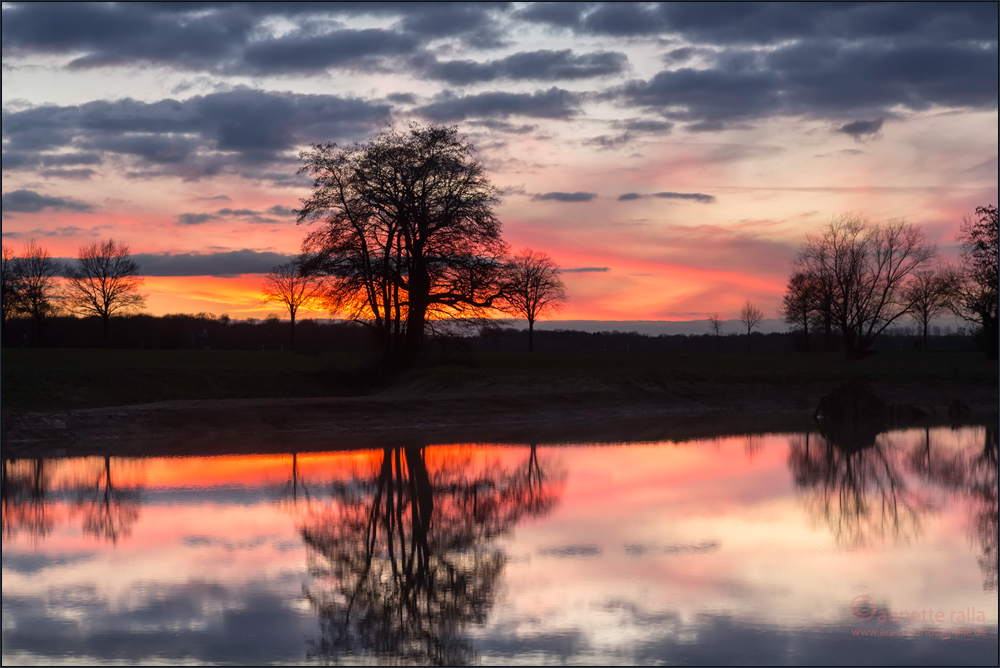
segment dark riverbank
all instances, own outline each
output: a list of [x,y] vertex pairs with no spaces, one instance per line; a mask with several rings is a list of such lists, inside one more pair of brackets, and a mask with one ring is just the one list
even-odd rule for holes
[[3,355],[3,449],[5,457],[37,450],[128,454],[322,450],[358,447],[388,438],[440,442],[488,442],[657,440],[809,428],[819,398],[849,378],[865,379],[889,404],[915,404],[929,421],[947,421],[947,406],[956,398],[971,407],[971,420],[996,420],[998,400],[996,365],[973,353],[885,353],[853,363],[836,354],[756,353],[679,354],[635,353],[470,354],[441,356],[401,373],[387,374],[362,357],[350,354],[291,354],[226,351],[6,350]]
[[[738,434],[814,430],[813,411],[820,397],[836,385],[830,382],[767,384],[719,384],[685,381],[666,387],[593,381],[567,386],[466,388],[455,391],[432,391],[427,387],[397,387],[375,396],[336,398],[247,399],[170,401],[139,405],[10,415],[4,419],[3,452],[6,457],[95,454],[126,456],[311,451],[380,447],[385,443],[540,442],[610,442],[680,440]],[[908,408],[887,426],[946,425],[948,404],[958,397],[970,407],[969,420],[980,423],[996,422],[997,388],[957,383],[923,384],[873,383],[876,390],[889,403]],[[910,414],[909,406],[917,406],[917,416]]]

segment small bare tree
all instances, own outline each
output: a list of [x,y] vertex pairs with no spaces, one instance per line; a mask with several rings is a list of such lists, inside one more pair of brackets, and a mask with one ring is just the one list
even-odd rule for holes
[[930,321],[948,308],[951,299],[952,287],[952,280],[942,272],[932,270],[916,272],[910,282],[905,285],[903,291],[904,299],[910,303],[910,314],[914,321],[921,327],[923,351],[928,349],[928,330]]
[[21,288],[18,311],[31,317],[35,324],[36,337],[40,337],[43,319],[57,312],[57,306],[53,303],[57,290],[57,279],[61,272],[60,265],[53,259],[48,251],[31,239],[25,245],[21,256],[15,259],[15,279]]
[[0,281],[2,281],[2,325],[6,326],[7,320],[16,315],[21,309],[22,296],[23,290],[18,275],[18,260],[11,249],[4,245],[2,249],[2,269],[0,269]]
[[763,311],[756,306],[748,299],[741,310],[740,316],[740,320],[747,329],[748,338],[752,332],[753,328],[757,326],[764,317]]
[[71,310],[85,316],[96,316],[102,319],[104,345],[108,342],[110,317],[117,313],[138,311],[145,307],[145,296],[138,293],[145,280],[139,276],[139,264],[130,257],[130,250],[127,244],[109,239],[102,242],[94,242],[80,247],[77,265],[67,268],[67,300]]
[[528,350],[533,352],[533,327],[536,319],[545,314],[558,311],[567,300],[565,287],[559,276],[560,272],[558,265],[546,254],[529,249],[524,249],[516,255],[508,265],[509,281],[507,292],[508,312],[528,320]]
[[781,314],[784,319],[785,323],[801,329],[804,335],[805,349],[809,351],[809,324],[815,313],[821,309],[820,288],[816,281],[808,273],[796,272],[790,277],[781,308]]
[[299,265],[295,260],[275,267],[266,275],[262,291],[263,296],[261,300],[262,304],[275,303],[280,303],[284,305],[290,315],[290,350],[295,350],[295,319],[300,308],[310,308],[311,304],[321,298],[323,283],[321,279],[303,273]]
[[717,312],[716,312],[709,315],[709,325],[710,329],[715,336],[720,336],[723,322]]

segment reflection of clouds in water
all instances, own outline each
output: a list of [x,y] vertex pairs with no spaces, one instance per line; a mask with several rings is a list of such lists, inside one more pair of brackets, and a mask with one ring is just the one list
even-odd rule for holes
[[205,536],[194,535],[182,537],[182,541],[186,546],[193,547],[218,548],[228,551],[251,550],[268,545],[279,551],[284,552],[292,548],[301,546],[301,543],[292,543],[288,541],[282,540],[280,536],[270,535],[259,535],[236,541],[227,540]]
[[[68,657],[77,662],[82,656],[91,658],[81,664],[126,663],[163,663],[165,657],[174,657],[178,662],[256,664],[264,657],[276,663],[301,663],[305,659],[301,638],[316,629],[315,617],[284,604],[290,586],[298,589],[302,586],[296,580],[285,583],[284,591],[272,583],[249,582],[237,587],[226,587],[207,582],[190,582],[175,586],[158,586],[140,601],[111,602],[103,600],[96,589],[76,591],[71,600],[4,599],[5,610],[13,604],[18,629],[4,629],[4,665],[15,655],[29,657],[24,663],[64,663]],[[73,611],[77,614],[53,614],[59,611]]]
[[557,546],[538,550],[539,555],[549,556],[559,558],[582,557],[601,556],[602,550],[599,546],[590,544],[584,545],[575,545]]
[[625,553],[632,556],[680,555],[704,553],[715,551],[720,547],[718,541],[705,541],[697,544],[676,544],[660,546],[653,544],[625,544]]
[[98,557],[98,553],[92,551],[91,553],[61,554],[3,554],[2,567],[21,574],[32,575],[49,568],[55,568],[90,561]]

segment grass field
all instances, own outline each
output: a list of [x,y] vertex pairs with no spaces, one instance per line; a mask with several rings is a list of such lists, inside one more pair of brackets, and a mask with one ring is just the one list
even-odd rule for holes
[[454,390],[486,380],[515,381],[544,390],[547,381],[585,379],[606,383],[629,381],[664,383],[676,382],[789,384],[840,381],[853,377],[883,382],[933,384],[943,383],[998,384],[997,362],[988,362],[981,353],[884,352],[862,361],[849,361],[838,353],[467,353],[434,356],[419,366],[387,378],[370,360],[353,353],[304,354],[245,351],[144,351],[140,350],[8,349],[2,355],[2,401],[4,414],[112,406],[169,400],[341,396],[368,394],[391,386],[404,387],[416,382],[426,389]]

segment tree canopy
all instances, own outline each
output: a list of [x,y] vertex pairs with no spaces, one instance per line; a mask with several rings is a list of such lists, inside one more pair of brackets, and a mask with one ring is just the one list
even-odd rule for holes
[[412,359],[421,347],[428,321],[451,317],[478,315],[493,307],[502,298],[506,245],[501,237],[501,224],[492,211],[499,202],[499,193],[473,155],[474,147],[458,135],[456,127],[411,125],[406,132],[392,130],[382,133],[365,143],[342,149],[335,144],[318,144],[301,154],[302,171],[314,177],[312,192],[298,211],[298,221],[320,224],[303,242],[302,264],[307,272],[329,277],[328,307],[374,327],[385,355],[391,359]]

